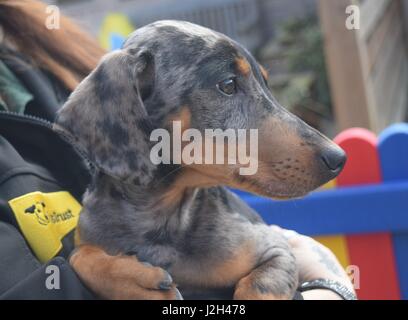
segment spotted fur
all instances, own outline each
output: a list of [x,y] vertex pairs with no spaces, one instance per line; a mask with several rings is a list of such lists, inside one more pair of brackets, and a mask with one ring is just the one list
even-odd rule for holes
[[[329,170],[321,159],[321,154],[328,151],[344,158],[342,151],[329,140],[284,109],[272,96],[266,85],[264,72],[249,52],[236,42],[219,33],[190,23],[177,21],[160,21],[139,29],[129,36],[122,49],[107,55],[93,72],[78,86],[60,112],[54,128],[73,137],[79,147],[84,150],[98,169],[84,197],[78,233],[82,244],[104,248],[88,256],[80,247],[74,257],[74,267],[89,286],[105,297],[117,297],[124,279],[135,286],[135,290],[128,290],[130,298],[152,298],[150,290],[158,284],[142,285],[139,275],[132,274],[129,270],[144,270],[139,261],[144,261],[168,271],[174,282],[181,287],[183,293],[195,293],[207,290],[231,288],[239,299],[276,299],[291,298],[297,286],[297,272],[295,260],[285,239],[265,225],[261,218],[241,200],[222,186],[226,185],[270,197],[287,198],[301,196],[336,176],[339,171]],[[153,165],[148,158],[150,148],[149,135],[154,128],[170,128],[170,119],[182,121],[183,125],[203,131],[207,129],[259,129],[260,148],[258,173],[248,177],[238,175],[239,165]],[[233,76],[239,89],[233,97],[226,97],[217,90],[217,83]],[[123,254],[135,255],[137,259],[122,260]],[[164,299],[177,297],[176,293],[159,295]],[[112,267],[116,262],[119,258],[122,271]],[[107,252],[111,258],[102,257]]]

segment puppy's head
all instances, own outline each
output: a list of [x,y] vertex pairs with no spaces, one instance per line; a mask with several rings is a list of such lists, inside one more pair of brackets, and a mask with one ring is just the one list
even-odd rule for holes
[[[78,87],[60,112],[56,122],[56,127],[70,133],[88,153],[92,161],[108,174],[138,184],[149,184],[156,175],[173,176],[171,183],[192,186],[223,184],[275,198],[297,197],[305,194],[337,176],[345,162],[345,154],[338,146],[282,107],[272,96],[266,84],[266,74],[248,51],[234,41],[219,33],[187,22],[169,21],[159,21],[135,31],[128,39],[121,50],[108,54],[99,65]],[[149,135],[154,128],[171,128],[172,121],[181,121],[182,130],[193,128],[204,134],[206,129],[258,129],[258,171],[252,175],[240,175],[241,163],[231,164],[228,160],[223,164],[153,165],[149,156],[151,145]],[[202,158],[206,156],[203,147]]]

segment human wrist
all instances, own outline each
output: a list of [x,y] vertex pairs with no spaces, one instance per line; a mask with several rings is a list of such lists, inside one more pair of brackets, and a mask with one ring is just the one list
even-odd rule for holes
[[301,293],[304,300],[344,300],[341,296],[337,294],[332,291],[325,289],[310,289],[312,290],[308,290]]
[[325,270],[320,270],[320,272],[316,272],[312,274],[308,274],[307,276],[302,277],[302,283],[307,282],[313,281],[319,279],[324,279],[333,281],[337,282],[341,284],[354,293],[355,293],[354,285],[353,284],[350,279],[346,273],[342,274],[338,273],[339,274],[333,274],[335,273]]
[[[303,297],[305,298],[303,294],[310,291],[314,292],[307,294],[307,298],[305,300],[319,299],[320,300],[326,300],[328,299],[333,300],[334,296],[324,291],[330,291],[336,295],[343,300],[357,300],[357,298],[354,289],[347,286],[343,284],[343,282],[330,279],[319,278],[314,280],[305,282],[301,284],[298,290],[301,292]],[[312,290],[325,290],[316,292]],[[322,296],[318,296],[319,293]]]

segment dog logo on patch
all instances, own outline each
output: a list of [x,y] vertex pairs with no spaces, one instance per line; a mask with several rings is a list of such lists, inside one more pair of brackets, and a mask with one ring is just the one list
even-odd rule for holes
[[43,263],[49,261],[63,248],[62,239],[74,229],[77,225],[78,219],[82,208],[80,203],[67,191],[61,191],[45,193],[38,191],[34,191],[10,200],[8,203],[14,214],[20,228],[25,238],[38,259]]
[[57,212],[47,213],[46,210],[46,206],[44,202],[37,201],[35,204],[25,209],[25,214],[33,214],[35,215],[38,222],[40,224],[45,226],[49,224],[50,222],[55,224],[63,221],[68,220],[74,217],[74,215],[70,209],[62,213],[55,213]]
[[36,202],[35,204],[28,208],[26,208],[24,212],[27,214],[35,214],[36,217],[38,222],[43,225],[48,225],[49,221],[49,219],[47,215],[46,216],[45,208],[46,206],[44,202]]

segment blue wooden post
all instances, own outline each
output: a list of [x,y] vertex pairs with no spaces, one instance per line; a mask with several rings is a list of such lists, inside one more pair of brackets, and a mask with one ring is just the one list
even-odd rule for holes
[[[379,137],[378,150],[379,148],[381,166],[384,184],[402,180],[408,181],[408,123],[402,123],[393,125],[383,131]],[[401,295],[403,299],[408,299],[408,230],[404,232],[397,232],[393,234],[393,238],[394,248],[401,290]],[[408,220],[408,199],[405,199],[405,206],[406,208],[404,218]]]

